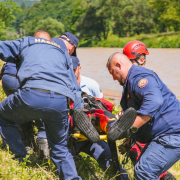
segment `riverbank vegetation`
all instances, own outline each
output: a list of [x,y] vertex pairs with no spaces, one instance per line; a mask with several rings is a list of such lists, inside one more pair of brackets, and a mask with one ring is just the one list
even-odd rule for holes
[[170,32],[168,33],[163,33],[149,34],[145,34],[137,35],[130,37],[122,37],[120,38],[115,35],[110,35],[105,39],[100,41],[95,38],[92,40],[82,40],[80,43],[79,47],[116,47],[123,48],[129,41],[136,40],[143,41],[141,42],[145,43],[148,48],[180,48],[180,32]]
[[118,0],[79,0],[75,1],[67,0],[62,1],[56,0],[37,0],[30,8],[26,1],[27,0],[21,0],[22,4],[19,6],[15,3],[12,0],[6,0],[3,2],[0,0],[0,8],[1,12],[0,19],[0,40],[10,40],[33,34],[36,30],[41,29],[47,30],[51,35],[53,37],[57,37],[63,32],[68,31],[76,35],[80,41],[80,46],[97,47],[122,47],[130,40],[138,39],[144,42],[148,47],[163,48],[179,48],[180,24],[180,1],[174,0],[126,0],[122,1]]

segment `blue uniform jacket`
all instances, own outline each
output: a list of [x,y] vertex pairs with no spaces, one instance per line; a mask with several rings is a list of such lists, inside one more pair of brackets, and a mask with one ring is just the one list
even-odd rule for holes
[[[81,93],[79,90],[76,97],[75,95],[74,107],[74,111],[76,109],[82,109],[82,107],[84,103],[81,99]],[[52,42],[53,41],[61,46],[61,48],[66,49],[67,49],[66,45],[65,44],[61,39],[57,38],[52,38]],[[78,90],[79,88],[79,84],[77,82],[77,78],[76,81],[75,85]],[[72,61],[71,59],[71,65],[73,70],[73,68]]]
[[139,128],[138,132],[134,134],[135,138],[139,141],[143,143],[149,142],[154,138],[162,134],[180,133],[180,106],[179,102],[176,97],[169,89],[161,80],[156,73],[148,69],[138,66],[133,65],[129,70],[125,84],[123,88],[123,95],[120,103],[124,111],[129,107],[134,107],[137,111],[137,115],[146,115],[151,116],[151,120],[149,121],[140,128]]
[[40,38],[34,37],[27,37],[13,41],[0,41],[0,59],[4,61],[14,63],[17,56],[19,56],[19,61],[18,65],[20,68],[17,75],[19,79],[21,88],[39,88],[53,91],[61,94],[72,99],[74,101],[76,98],[79,109],[82,107],[83,103],[81,96],[81,92],[80,87],[78,84],[72,68],[72,63],[69,55],[67,49],[64,48],[64,45],[57,44],[57,43]]
[[16,77],[17,73],[17,68],[15,63],[5,63],[2,68],[1,71],[2,76],[4,74],[8,74],[15,75]]

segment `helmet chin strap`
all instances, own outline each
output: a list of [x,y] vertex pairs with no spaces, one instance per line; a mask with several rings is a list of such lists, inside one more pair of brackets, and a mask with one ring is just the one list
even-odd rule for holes
[[130,59],[131,62],[133,62],[133,60],[139,65],[137,66],[143,66],[146,62],[146,58],[144,58],[144,61],[141,65],[138,61],[138,59],[134,59]]

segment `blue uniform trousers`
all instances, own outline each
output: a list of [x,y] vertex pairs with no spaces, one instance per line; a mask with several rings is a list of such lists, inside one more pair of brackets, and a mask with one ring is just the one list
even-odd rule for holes
[[4,142],[8,144],[11,152],[18,158],[22,159],[27,153],[21,139],[19,132],[19,128],[17,124],[20,124],[29,121],[43,119],[45,126],[48,142],[49,144],[51,157],[57,168],[60,176],[66,179],[81,179],[77,174],[75,164],[72,156],[67,146],[69,125],[68,113],[69,111],[67,103],[67,98],[62,95],[55,95],[52,90],[50,94],[27,88],[25,89],[19,90],[13,94],[8,96],[5,100],[0,103],[0,131],[3,138]]
[[142,155],[137,163],[134,168],[135,174],[135,179],[140,180],[159,180],[158,176],[160,175],[170,168],[174,163],[180,159],[180,133],[178,134],[172,134],[162,135],[153,139],[145,151]]

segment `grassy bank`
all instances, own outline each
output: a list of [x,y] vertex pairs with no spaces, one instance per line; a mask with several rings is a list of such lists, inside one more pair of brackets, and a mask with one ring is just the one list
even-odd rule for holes
[[139,40],[146,44],[147,47],[150,48],[180,48],[180,32],[170,32],[168,33],[150,34],[136,35],[138,36],[128,37],[118,37],[114,35],[109,35],[107,39],[105,40],[98,41],[97,39],[84,41],[85,40],[80,41],[80,43],[79,47],[117,47],[122,48],[130,41],[135,40]]

